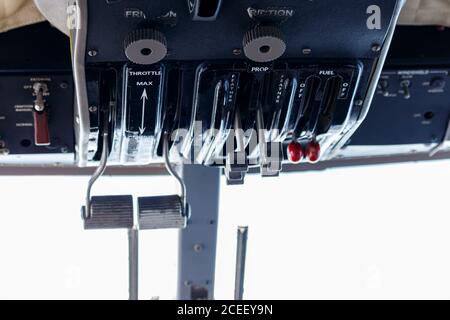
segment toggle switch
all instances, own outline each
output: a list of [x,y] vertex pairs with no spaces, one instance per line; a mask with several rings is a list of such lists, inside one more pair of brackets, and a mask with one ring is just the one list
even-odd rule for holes
[[409,80],[403,80],[402,82],[401,80],[400,86],[405,99],[410,99],[411,97],[410,86],[411,88],[411,81]]
[[389,81],[385,79],[383,79],[379,81],[378,87],[381,92],[383,96],[388,97],[389,95]]
[[36,146],[46,146],[50,145],[50,136],[48,122],[48,116],[45,98],[46,95],[48,95],[48,86],[44,83],[38,82],[33,85],[33,89],[35,97],[33,109],[34,125],[34,137]]

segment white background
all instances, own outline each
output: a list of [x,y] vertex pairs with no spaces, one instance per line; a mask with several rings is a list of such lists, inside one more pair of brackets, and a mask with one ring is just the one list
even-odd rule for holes
[[[227,186],[222,182],[216,280],[216,299],[229,299],[233,297],[236,232],[237,225],[249,225],[249,235],[245,290],[245,298],[254,299],[370,299],[416,299],[450,299],[450,220],[449,207],[450,161],[427,162],[341,169],[299,174],[285,174],[275,179],[262,179],[258,176],[248,176],[245,186]],[[125,231],[83,231],[79,209],[83,201],[87,177],[0,177],[0,299],[126,299],[128,287],[127,260],[127,236]],[[177,231],[146,231],[140,233],[140,299],[149,299],[158,296],[163,300],[176,297]],[[176,191],[175,182],[167,177],[102,178],[94,189],[95,194],[123,194],[148,195],[165,194]]]

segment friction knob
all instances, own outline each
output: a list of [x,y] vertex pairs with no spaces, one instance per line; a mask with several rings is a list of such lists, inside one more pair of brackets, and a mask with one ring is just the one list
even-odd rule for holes
[[167,40],[162,32],[152,29],[138,29],[129,34],[125,41],[125,54],[130,61],[137,64],[146,65],[154,64],[164,59],[167,54]]
[[260,63],[269,62],[277,59],[283,55],[286,49],[286,44],[283,39],[283,35],[279,29],[279,28],[271,26],[258,26],[244,34],[243,45],[244,53],[248,59]]

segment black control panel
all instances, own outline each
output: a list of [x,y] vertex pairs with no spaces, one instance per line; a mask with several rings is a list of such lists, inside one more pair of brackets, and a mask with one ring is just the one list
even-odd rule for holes
[[380,79],[376,96],[370,112],[364,124],[351,140],[352,145],[391,145],[414,144],[428,144],[437,143],[443,140],[450,118],[450,69],[405,69],[385,70]]
[[41,23],[0,34],[0,44],[2,48],[0,55],[0,95],[2,99],[0,106],[0,164],[41,165],[53,163],[73,164],[75,151],[74,129],[74,85],[70,60],[69,41],[66,37],[47,23]]
[[[73,124],[73,102],[73,83],[71,74],[29,74],[0,74],[0,94],[3,98],[0,113],[0,144],[4,154],[17,155],[55,153],[74,153]],[[40,98],[42,103],[42,109],[38,106]]]
[[[81,123],[75,126],[78,134],[79,165],[95,164],[101,158],[102,130],[107,117],[110,141],[108,163],[120,165],[143,165],[161,161],[163,136],[169,135],[171,148],[185,161],[211,166],[224,166],[228,176],[240,177],[251,166],[261,166],[263,175],[278,175],[284,161],[313,163],[332,157],[332,151],[348,138],[369,108],[368,101],[373,91],[399,10],[401,1],[334,1],[233,1],[156,1],[124,0],[120,1],[79,1],[81,26],[74,33],[74,56],[83,63],[75,73],[79,104],[77,110]],[[240,155],[245,160],[239,164],[235,161]]]
[[446,134],[448,130],[450,117],[450,46],[448,42],[443,40],[450,38],[450,28],[432,27],[420,27],[405,26],[397,28],[384,70],[380,78],[371,108],[364,122],[351,139],[347,148],[342,151],[342,155],[363,157],[380,155],[427,153],[432,154],[436,147],[448,138]]
[[[0,148],[4,151],[0,164],[17,155],[64,155],[68,162],[80,166],[97,166],[103,155],[103,135],[108,137],[108,165],[145,165],[162,162],[163,137],[170,136],[171,153],[190,163],[224,167],[230,180],[240,180],[250,166],[261,166],[263,175],[274,176],[281,171],[283,162],[312,163],[332,158],[335,151],[347,141],[366,115],[390,42],[402,1],[393,0],[323,1],[242,1],[168,0],[146,1],[142,0],[98,1],[76,0],[77,23],[71,31],[71,58],[69,52],[69,39],[45,23],[20,29],[0,35],[0,43],[13,52],[22,52],[15,57],[0,52],[0,91],[5,97],[0,108]],[[20,51],[17,42],[24,44]]]
[[373,1],[363,0],[306,1],[290,0],[279,1],[269,0],[231,0],[191,0],[187,1],[169,0],[130,0],[112,1],[87,1],[87,17],[89,24],[89,30],[87,34],[87,63],[128,61],[130,57],[136,62],[161,60],[174,61],[194,61],[228,59],[251,59],[262,62],[265,57],[280,58],[372,58],[377,56],[379,52],[371,50],[374,45],[382,45],[391,22],[393,13],[398,2],[394,0]]

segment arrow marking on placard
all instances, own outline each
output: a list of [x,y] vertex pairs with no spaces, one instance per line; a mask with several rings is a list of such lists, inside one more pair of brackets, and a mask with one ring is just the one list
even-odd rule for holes
[[145,112],[146,102],[148,99],[146,88],[145,87],[141,96],[142,104],[142,111],[141,126],[139,127],[139,131],[141,135],[144,133],[146,128],[144,126],[145,116]]

